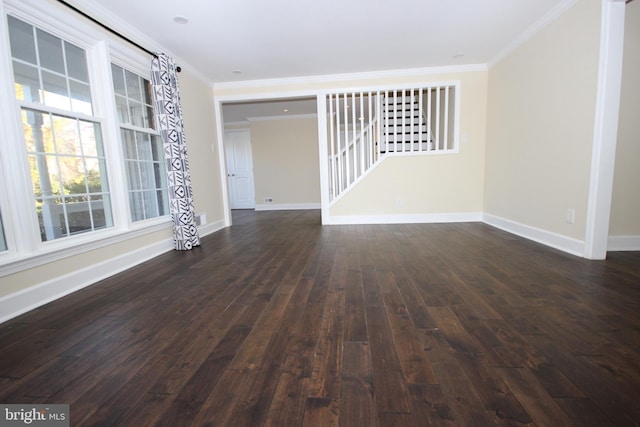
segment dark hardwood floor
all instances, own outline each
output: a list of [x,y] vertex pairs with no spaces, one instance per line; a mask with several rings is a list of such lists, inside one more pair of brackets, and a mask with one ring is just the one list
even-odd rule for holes
[[73,426],[430,426],[628,426],[640,424],[640,252],[612,253],[606,261],[587,261],[535,244],[483,224],[321,226],[318,211],[262,212],[236,211],[233,227],[202,238],[202,246],[191,252],[172,252],[0,325],[0,403],[68,403]]

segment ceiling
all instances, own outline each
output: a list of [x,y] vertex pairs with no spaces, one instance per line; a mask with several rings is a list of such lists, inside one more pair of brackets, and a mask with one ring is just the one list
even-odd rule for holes
[[[449,66],[487,64],[499,57],[524,33],[557,8],[563,8],[575,0],[279,0],[68,0],[82,10],[125,33],[131,38],[153,50],[160,45],[177,58],[178,62],[213,83],[282,78],[288,78]],[[225,122],[242,120],[256,115],[279,115],[286,109],[279,101],[267,112],[263,111],[267,105],[244,105],[245,109],[256,107],[254,111],[236,111],[225,114]],[[290,109],[289,114],[306,114],[314,102],[298,103],[302,110]]]
[[[572,0],[287,0],[70,0],[79,8],[103,20],[109,25],[129,30],[128,35],[135,39],[139,35],[167,49],[188,67],[192,67],[201,75],[213,82],[299,77],[471,64],[486,64],[500,54],[520,35],[556,7]],[[185,24],[174,23],[174,17],[184,17],[189,21]]]

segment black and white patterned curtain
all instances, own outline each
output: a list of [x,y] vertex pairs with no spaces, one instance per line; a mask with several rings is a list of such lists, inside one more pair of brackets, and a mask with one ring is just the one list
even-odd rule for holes
[[176,250],[188,250],[200,245],[200,241],[196,226],[191,184],[179,94],[179,87],[176,72],[176,65],[173,59],[163,54],[159,54],[151,61],[151,78],[158,129],[162,137],[168,183],[169,208],[173,223],[173,233]]

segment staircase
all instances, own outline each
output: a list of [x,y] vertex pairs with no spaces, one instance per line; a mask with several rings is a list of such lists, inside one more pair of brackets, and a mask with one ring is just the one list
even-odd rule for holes
[[330,202],[334,203],[369,172],[387,155],[417,155],[455,152],[457,148],[453,136],[456,103],[454,99],[459,87],[454,84],[414,88],[360,92],[346,92],[327,95],[327,111],[329,119],[328,145],[329,149],[328,155]]
[[424,112],[421,94],[417,93],[404,91],[400,93],[394,92],[383,97],[382,104],[382,137],[380,150],[381,154],[394,153],[430,151],[434,149],[434,145]]

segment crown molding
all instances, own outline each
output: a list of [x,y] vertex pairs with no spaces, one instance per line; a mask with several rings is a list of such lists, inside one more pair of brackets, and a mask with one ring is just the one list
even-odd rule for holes
[[491,68],[534,36],[557,19],[579,1],[577,0],[564,0],[532,25],[525,30],[517,37],[503,50],[499,53],[487,63],[489,69]]
[[489,67],[485,64],[467,64],[469,65],[451,66],[444,66],[394,70],[338,74],[283,78],[251,80],[228,82],[218,82],[213,84],[214,90],[242,89],[251,88],[261,88],[294,85],[349,83],[367,79],[399,78],[406,77],[421,77],[426,75],[430,75],[487,71]]

